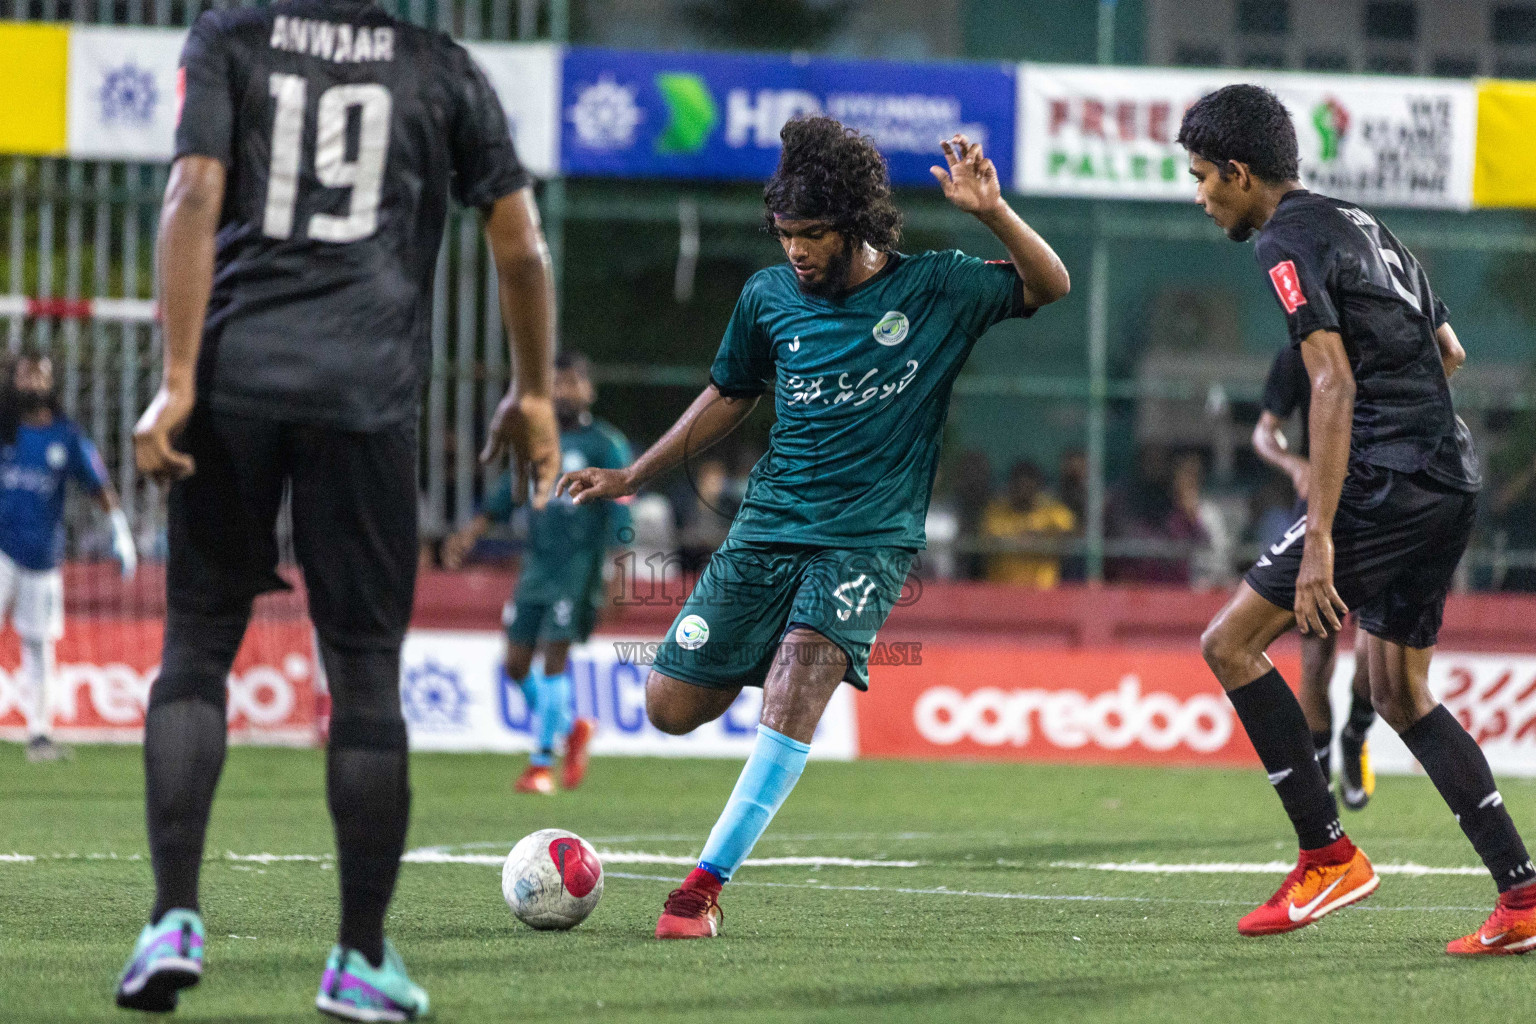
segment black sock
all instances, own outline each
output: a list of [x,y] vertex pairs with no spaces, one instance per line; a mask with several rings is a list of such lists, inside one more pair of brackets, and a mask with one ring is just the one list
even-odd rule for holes
[[224,761],[226,745],[226,717],[224,707],[193,696],[169,702],[152,702],[146,716],[144,750],[147,826],[157,896],[150,920],[157,923],[168,910],[179,908],[199,911],[198,887],[206,830],[214,792]]
[[1302,709],[1278,671],[1273,669],[1255,681],[1227,693],[1295,829],[1301,849],[1308,850],[1325,847],[1343,835],[1335,800],[1320,768]]
[[394,889],[406,840],[410,799],[406,734],[398,697],[399,659],[396,652],[340,650],[321,641],[333,699],[333,713],[327,759],[327,797],[337,839],[341,913],[338,941],[343,946],[356,950],[377,967],[383,960],[384,920]]
[[1376,712],[1368,696],[1363,697],[1357,693],[1353,693],[1350,711],[1345,729],[1356,742],[1363,740],[1376,719]]
[[1432,780],[1502,892],[1536,879],[1536,871],[1523,842],[1503,804],[1484,753],[1444,705],[1440,705],[1400,735]]
[[1313,731],[1311,735],[1315,757],[1325,780],[1331,779],[1331,755],[1332,737],[1331,732],[1319,732]]

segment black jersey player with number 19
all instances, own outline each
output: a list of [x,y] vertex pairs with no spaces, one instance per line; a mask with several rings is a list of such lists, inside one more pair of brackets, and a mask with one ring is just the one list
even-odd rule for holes
[[1256,235],[1255,256],[1269,279],[1310,380],[1307,510],[1303,521],[1263,555],[1201,638],[1204,658],[1224,686],[1295,829],[1301,850],[1296,867],[1270,899],[1239,922],[1240,934],[1261,935],[1295,930],[1370,894],[1380,881],[1370,862],[1343,832],[1332,795],[1316,760],[1301,706],[1264,652],[1293,623],[1305,634],[1335,634],[1351,609],[1366,635],[1372,703],[1422,765],[1493,877],[1499,892],[1496,910],[1479,930],[1446,946],[1451,955],[1516,954],[1536,948],[1536,872],[1477,744],[1429,690],[1427,677],[1452,577],[1469,541],[1480,477],[1469,434],[1454,412],[1447,380],[1465,357],[1445,310],[1416,259],[1372,214],[1350,203],[1311,193],[1300,185],[1295,127],[1279,98],[1256,85],[1232,85],[1206,96],[1186,112],[1180,132],[1201,207],[1235,241]]
[[161,671],[151,690],[145,733],[146,804],[157,900],[117,989],[119,1006],[166,1012],[203,971],[198,879],[210,806],[225,753],[225,681],[258,594],[281,588],[274,525],[285,492],[291,496],[294,541],[333,701],[326,761],[327,797],[335,828],[341,909],[338,939],[324,970],[316,1006],[346,1020],[402,1021],[426,1014],[429,1003],[382,932],[406,837],[409,802],[406,733],[398,696],[400,650],[413,601],[417,552],[416,476],[419,391],[429,360],[433,278],[450,194],[483,212],[516,375],[488,430],[487,461],[511,448],[521,474],[537,473],[536,506],[547,501],[560,457],[550,393],[554,309],[548,261],[528,177],[518,161],[500,102],[465,50],[447,37],[400,22],[364,0],[295,0],[247,10],[207,12],[194,23],[182,55],[176,153],[161,219],[158,253],[166,351],[163,384],[135,432],[139,470],[170,483],[166,628]]

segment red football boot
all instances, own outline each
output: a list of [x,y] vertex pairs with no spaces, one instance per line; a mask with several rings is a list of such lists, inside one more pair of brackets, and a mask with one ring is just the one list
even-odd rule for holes
[[536,766],[530,764],[516,781],[514,785],[514,790],[519,793],[529,793],[545,795],[552,795],[555,791],[555,785],[550,768],[546,766]]
[[717,937],[723,921],[723,912],[718,903],[721,881],[701,869],[695,869],[680,887],[669,894],[655,930],[655,937],[659,939],[687,939]]
[[1302,851],[1297,864],[1268,901],[1241,919],[1237,928],[1243,936],[1256,936],[1288,932],[1305,926],[1336,910],[1365,898],[1378,887],[1379,878],[1367,857],[1344,836],[1328,846],[1317,850]]
[[1536,949],[1536,886],[1525,886],[1500,894],[1495,910],[1478,931],[1449,943],[1445,949],[1448,954],[1459,956],[1488,955],[1520,955]]
[[576,721],[567,739],[567,748],[563,763],[561,784],[563,789],[570,790],[579,787],[585,777],[589,760],[588,746],[596,731],[596,723],[590,719],[583,718]]

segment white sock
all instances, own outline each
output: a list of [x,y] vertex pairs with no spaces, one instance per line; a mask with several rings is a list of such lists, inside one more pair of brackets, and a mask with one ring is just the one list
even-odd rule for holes
[[18,676],[22,692],[22,704],[29,739],[39,737],[52,739],[53,725],[53,692],[55,680],[55,643],[51,640],[23,639],[21,643],[21,664]]

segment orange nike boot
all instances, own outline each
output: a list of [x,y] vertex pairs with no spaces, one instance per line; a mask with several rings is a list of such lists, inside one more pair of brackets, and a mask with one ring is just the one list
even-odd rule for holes
[[686,939],[716,937],[723,922],[723,913],[717,900],[723,883],[718,878],[701,868],[696,868],[685,880],[682,886],[669,894],[655,930],[655,937],[659,939]]
[[1496,908],[1478,931],[1449,943],[1446,948],[1447,954],[1459,956],[1490,955],[1520,955],[1536,949],[1536,886],[1527,885],[1500,894]]
[[530,764],[516,781],[514,785],[515,792],[545,795],[552,795],[555,791],[555,786],[550,767]]
[[1237,927],[1241,935],[1254,936],[1283,933],[1301,928],[1340,908],[1366,898],[1378,887],[1379,879],[1367,857],[1345,836],[1323,848],[1301,852],[1297,864],[1268,901],[1241,919]]
[[576,721],[567,739],[567,746],[563,766],[561,785],[566,790],[576,789],[582,782],[587,770],[589,759],[588,746],[596,731],[596,723],[590,719],[583,718]]

